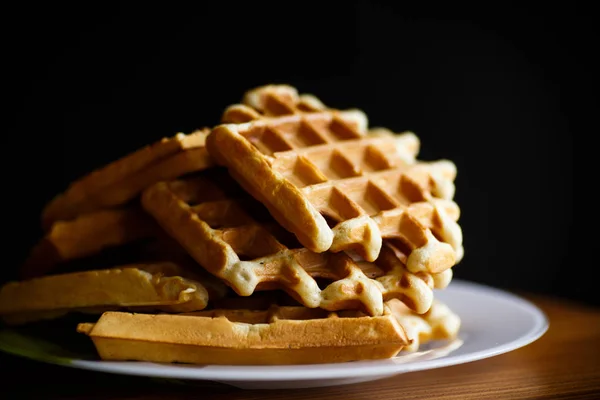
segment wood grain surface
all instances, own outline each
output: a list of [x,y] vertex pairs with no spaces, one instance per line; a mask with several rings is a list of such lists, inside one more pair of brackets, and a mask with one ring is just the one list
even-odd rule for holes
[[169,384],[146,378],[104,374],[49,365],[6,355],[0,355],[1,380],[0,399],[42,398],[47,399],[111,399],[115,400],[170,399],[365,399],[373,400],[406,399],[600,399],[600,310],[558,299],[526,295],[546,313],[550,320],[550,327],[547,333],[537,341],[521,349],[503,355],[461,365],[399,375],[395,377],[366,383],[314,389],[272,390],[244,390],[211,383],[188,385]]

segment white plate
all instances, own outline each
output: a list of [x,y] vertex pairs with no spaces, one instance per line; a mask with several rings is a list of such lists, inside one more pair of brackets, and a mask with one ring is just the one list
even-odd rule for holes
[[[370,381],[405,373],[455,365],[491,357],[523,347],[541,337],[548,328],[548,320],[538,308],[529,302],[513,294],[483,285],[458,280],[454,280],[446,289],[437,291],[435,295],[461,317],[462,323],[459,337],[451,342],[432,343],[416,353],[401,353],[390,360],[351,362],[347,363],[293,366],[265,366],[169,365],[141,362],[118,362],[72,359],[60,364],[83,369],[112,373],[185,380],[210,380],[248,389],[267,388],[271,389],[321,387]],[[31,357],[50,362],[54,360]]]

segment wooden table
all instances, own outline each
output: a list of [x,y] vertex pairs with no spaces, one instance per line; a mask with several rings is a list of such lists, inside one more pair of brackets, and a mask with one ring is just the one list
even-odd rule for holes
[[208,383],[191,386],[161,383],[145,378],[104,374],[44,364],[6,355],[0,355],[1,376],[0,399],[36,398],[51,399],[110,399],[114,400],[171,399],[365,399],[486,399],[600,399],[600,310],[552,298],[536,296],[525,296],[538,305],[550,318],[550,327],[547,333],[537,341],[521,349],[502,355],[466,364],[406,374],[383,380],[345,386],[299,390],[249,391]]

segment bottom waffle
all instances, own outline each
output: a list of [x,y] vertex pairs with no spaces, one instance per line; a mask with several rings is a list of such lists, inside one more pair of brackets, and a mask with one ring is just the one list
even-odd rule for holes
[[125,360],[173,363],[236,365],[268,365],[333,363],[366,360],[386,359],[395,356],[405,346],[410,344],[405,331],[387,308],[383,316],[370,317],[358,311],[329,312],[321,309],[310,309],[303,307],[273,307],[265,311],[237,310],[216,310],[174,315],[162,314],[154,315],[119,312],[105,312],[96,323],[79,323],[77,330],[91,338],[102,360]]

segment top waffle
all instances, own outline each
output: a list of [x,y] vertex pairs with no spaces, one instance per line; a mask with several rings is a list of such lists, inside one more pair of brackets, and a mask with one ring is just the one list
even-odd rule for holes
[[[378,132],[365,135],[366,127],[349,124],[343,111],[328,109],[318,103],[302,102],[289,87],[274,86],[249,92],[245,98],[247,105],[230,107],[225,113],[223,121],[250,121],[242,123],[229,123],[218,126],[207,136],[207,148],[212,158],[218,163],[227,167],[231,175],[254,197],[263,203],[278,222],[295,235],[304,246],[315,252],[353,250],[369,262],[377,259],[384,239],[393,239],[408,256],[407,267],[414,272],[422,271],[437,273],[453,266],[462,255],[462,233],[457,223],[459,208],[452,200],[456,168],[451,161],[418,162],[414,159],[417,149],[410,133],[396,137]],[[434,209],[433,224],[430,228],[422,224],[414,213],[415,203],[430,203]]]

